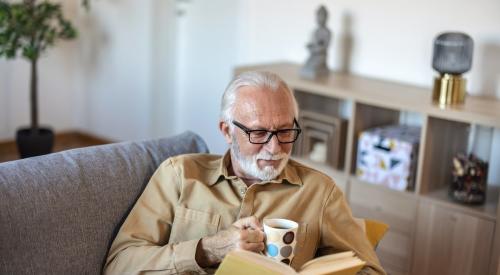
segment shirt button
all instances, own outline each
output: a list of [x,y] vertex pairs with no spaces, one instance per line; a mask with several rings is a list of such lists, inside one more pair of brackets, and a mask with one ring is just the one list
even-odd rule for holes
[[240,190],[240,194],[242,195],[245,195],[246,191],[245,188],[241,188]]

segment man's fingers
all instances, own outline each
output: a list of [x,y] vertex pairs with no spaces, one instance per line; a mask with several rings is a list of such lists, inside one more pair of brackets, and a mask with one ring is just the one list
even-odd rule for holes
[[254,216],[250,216],[250,217],[243,218],[235,222],[234,225],[241,229],[244,229],[249,228],[263,230],[263,227],[261,223],[258,218]]
[[263,242],[257,243],[251,243],[241,242],[239,246],[241,249],[249,251],[258,252],[264,251],[265,246]]
[[260,230],[248,229],[249,230],[245,230],[248,232],[246,237],[246,241],[250,243],[254,243],[263,242],[265,237],[264,233]]
[[238,235],[239,240],[251,243],[262,242],[264,241],[265,237],[265,233],[259,230],[255,230],[250,228],[248,229],[240,229],[238,233],[239,233],[239,237]]

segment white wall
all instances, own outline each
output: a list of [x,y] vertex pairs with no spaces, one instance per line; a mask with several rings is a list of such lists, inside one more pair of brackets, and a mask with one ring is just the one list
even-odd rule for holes
[[7,62],[2,59],[0,62],[0,140],[6,139],[7,137],[12,138],[12,135],[7,134],[9,122],[9,115],[7,107],[7,99],[9,90],[7,89],[10,85],[8,81],[9,77],[7,67]]
[[135,139],[142,139],[151,136],[151,107],[152,81],[153,77],[151,64],[152,46],[152,1],[145,1],[125,0],[121,1],[93,1],[90,12],[80,11],[79,15],[81,32],[79,57],[82,80],[81,84],[83,88],[85,109],[80,127],[96,135],[114,140]]
[[185,12],[179,19],[178,37],[177,46],[179,51],[177,56],[178,72],[178,79],[177,93],[178,99],[176,109],[178,125],[177,131],[191,130],[195,131],[205,138],[212,152],[222,153],[226,147],[224,140],[218,129],[220,99],[225,88],[232,76],[232,72],[238,53],[238,43],[239,1],[229,0],[220,0],[204,1],[198,0],[188,4],[181,5],[179,9]]
[[170,135],[176,132],[177,122],[176,104],[177,98],[175,93],[177,82],[177,58],[179,50],[176,44],[178,31],[177,9],[174,1],[153,0],[152,33],[152,50],[150,58],[152,67],[151,71],[152,75],[151,118],[151,137],[162,137]]

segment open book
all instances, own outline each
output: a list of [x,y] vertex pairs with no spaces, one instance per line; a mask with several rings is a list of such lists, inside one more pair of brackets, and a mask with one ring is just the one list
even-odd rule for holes
[[342,275],[351,275],[355,274],[364,266],[365,262],[360,259],[351,251],[333,254],[320,257],[307,262],[296,271],[291,267],[282,263],[273,260],[263,255],[246,251],[233,251],[227,254],[216,272],[216,275],[231,275],[238,274],[247,275],[258,274],[271,275],[286,274],[317,275],[321,274]]

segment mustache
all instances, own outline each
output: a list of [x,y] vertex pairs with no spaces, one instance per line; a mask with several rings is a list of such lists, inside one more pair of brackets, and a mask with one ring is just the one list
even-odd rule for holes
[[255,157],[256,159],[267,160],[279,160],[284,159],[288,157],[288,154],[287,154],[283,152],[275,154],[273,154],[266,152],[259,152]]

